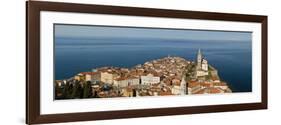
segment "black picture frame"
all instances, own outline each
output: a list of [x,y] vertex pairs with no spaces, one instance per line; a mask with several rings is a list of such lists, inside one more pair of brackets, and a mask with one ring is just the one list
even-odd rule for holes
[[[268,91],[267,86],[267,46],[267,16],[238,14],[237,14],[206,12],[190,11],[174,10],[158,9],[146,8],[126,7],[114,6],[94,5],[86,4],[64,3],[50,2],[28,1],[26,3],[26,43],[26,110],[26,123],[29,124],[50,123],[63,122],[84,121],[91,120],[114,119],[122,118],[143,117],[172,115],[206,113],[213,112],[238,111],[247,110],[267,109],[268,101],[267,95]],[[77,13],[96,13],[101,14],[124,15],[135,16],[158,17],[170,18],[189,19],[217,20],[222,21],[256,22],[262,24],[261,29],[262,29],[261,40],[262,47],[261,58],[262,65],[261,66],[262,73],[260,78],[262,82],[262,102],[258,103],[234,104],[203,106],[182,107],[147,109],[127,110],[113,111],[93,112],[77,113],[55,114],[44,115],[40,114],[40,11],[76,12]]]

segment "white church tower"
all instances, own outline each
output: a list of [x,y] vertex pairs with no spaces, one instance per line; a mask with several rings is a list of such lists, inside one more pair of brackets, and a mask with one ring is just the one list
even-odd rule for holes
[[185,77],[182,77],[181,84],[180,82],[180,86],[181,92],[180,90],[180,95],[186,95],[186,84]]
[[201,50],[199,48],[197,55],[197,69],[201,69],[202,57]]

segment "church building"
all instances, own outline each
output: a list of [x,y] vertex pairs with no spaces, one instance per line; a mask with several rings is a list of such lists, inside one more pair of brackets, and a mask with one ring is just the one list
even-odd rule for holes
[[196,64],[197,62],[196,69],[196,77],[204,76],[208,75],[208,61],[204,58],[203,57],[203,56],[200,49],[199,48],[197,55],[197,59]]

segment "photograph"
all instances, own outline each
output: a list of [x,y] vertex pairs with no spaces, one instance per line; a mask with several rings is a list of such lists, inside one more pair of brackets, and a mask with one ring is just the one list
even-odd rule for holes
[[202,9],[170,9],[140,6],[136,7],[123,5],[107,5],[91,3],[76,3],[41,1],[26,1],[26,40],[25,52],[26,58],[25,66],[26,72],[25,103],[26,117],[26,124],[39,124],[69,122],[118,119],[179,115],[254,110],[263,110],[268,108],[268,15],[261,14],[231,13],[220,11],[210,11]]
[[206,94],[214,95],[219,94],[226,94],[252,92],[252,32],[244,31],[231,31],[215,30],[193,29],[187,29],[148,27],[113,26],[105,25],[97,25],[63,24],[53,23],[54,39],[54,100],[98,98],[133,97],[162,96],[184,96]]

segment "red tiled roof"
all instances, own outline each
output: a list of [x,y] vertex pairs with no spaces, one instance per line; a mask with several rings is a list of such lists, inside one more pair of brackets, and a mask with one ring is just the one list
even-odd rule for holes
[[221,93],[223,91],[218,88],[215,88],[211,87],[213,88],[208,88],[208,93],[214,94],[215,93]]
[[119,81],[126,80],[128,78],[124,77],[120,77],[113,80]]
[[205,83],[200,84],[205,87],[211,87],[212,85],[213,84]]
[[226,86],[228,85],[224,82],[220,82],[218,83],[214,83],[214,86]]
[[203,89],[202,89],[198,91],[195,93],[193,94],[202,94],[207,93],[212,94],[221,93],[224,91],[220,90],[222,89],[211,87]]
[[202,89],[198,91],[193,94],[203,94],[205,91],[205,89]]
[[161,91],[160,90],[159,95],[163,96],[168,95],[173,95],[170,91],[164,92],[165,91]]
[[200,83],[196,81],[188,81],[188,87],[192,88],[197,86],[201,84]]

